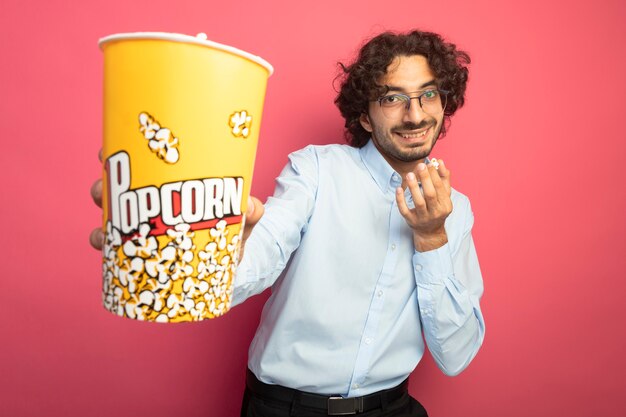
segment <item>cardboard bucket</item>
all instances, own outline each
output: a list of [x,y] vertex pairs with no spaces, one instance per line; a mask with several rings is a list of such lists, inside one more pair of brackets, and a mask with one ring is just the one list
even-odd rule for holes
[[130,33],[107,36],[98,41],[104,55],[103,202],[105,241],[103,252],[103,304],[111,313],[134,319],[159,322],[188,322],[219,317],[228,311],[231,302],[233,278],[238,259],[243,219],[250,189],[267,80],[273,70],[269,63],[251,54],[206,40],[206,36],[191,36],[163,33]]

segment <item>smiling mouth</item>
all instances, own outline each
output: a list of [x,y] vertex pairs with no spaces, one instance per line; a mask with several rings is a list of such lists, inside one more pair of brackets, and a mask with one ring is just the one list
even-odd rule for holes
[[403,132],[394,132],[398,135],[399,135],[405,139],[417,139],[425,137],[425,136],[430,129],[430,127],[420,132],[409,132],[411,133]]

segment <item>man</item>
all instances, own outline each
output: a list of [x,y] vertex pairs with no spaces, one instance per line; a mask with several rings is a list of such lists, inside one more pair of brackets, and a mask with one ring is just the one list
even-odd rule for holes
[[[415,31],[405,34],[382,33],[364,45],[354,63],[343,67],[344,75],[336,102],[346,122],[349,145],[310,146],[289,156],[290,161],[279,176],[274,196],[263,206],[256,198],[248,213],[248,222],[243,241],[245,252],[236,274],[233,305],[272,286],[272,293],[264,308],[260,324],[249,351],[249,368],[241,416],[295,416],[359,414],[369,416],[427,415],[422,405],[408,395],[406,380],[423,355],[426,343],[443,373],[454,376],[466,368],[476,354],[484,337],[484,323],[478,302],[482,293],[482,280],[471,234],[473,218],[468,198],[450,187],[450,172],[443,162],[427,159],[450,118],[464,102],[469,56],[433,33]],[[101,246],[99,232],[93,232],[92,245]]]

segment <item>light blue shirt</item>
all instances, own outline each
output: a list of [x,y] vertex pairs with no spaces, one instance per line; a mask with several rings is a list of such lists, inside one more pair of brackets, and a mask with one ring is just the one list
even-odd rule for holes
[[[423,355],[426,344],[440,369],[447,375],[456,375],[469,365],[482,344],[485,328],[479,302],[484,287],[471,233],[473,217],[468,198],[452,189],[453,211],[445,221],[448,243],[437,249],[419,253],[414,248],[411,229],[399,212],[395,199],[395,188],[401,185],[401,179],[371,142],[359,150],[345,145],[309,146],[290,155],[289,162],[278,178],[274,196],[268,199],[264,214],[246,243],[245,255],[237,270],[233,300],[235,305],[271,286],[272,293],[263,310],[259,326],[250,348],[248,366],[261,381],[320,394],[337,394],[348,397],[360,396],[398,385],[411,373]],[[410,192],[405,193],[411,207]]]

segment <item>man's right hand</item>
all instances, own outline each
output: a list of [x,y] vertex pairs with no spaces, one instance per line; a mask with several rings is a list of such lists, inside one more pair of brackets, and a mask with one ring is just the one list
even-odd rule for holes
[[[250,195],[247,206],[247,210],[244,217],[245,221],[244,231],[242,237],[240,256],[240,260],[242,259],[246,242],[252,231],[255,226],[264,214],[264,205],[260,200]],[[96,249],[101,250],[104,244],[105,236],[102,228],[98,227],[92,231],[89,238],[91,246]],[[102,208],[102,180],[98,179],[93,184],[91,188],[91,195],[93,200],[98,207]],[[99,158],[102,163],[102,150],[100,149]]]

